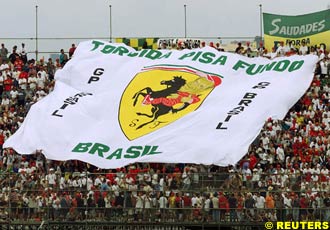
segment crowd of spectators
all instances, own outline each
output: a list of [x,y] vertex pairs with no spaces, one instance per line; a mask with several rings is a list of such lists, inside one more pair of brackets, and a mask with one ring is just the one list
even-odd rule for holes
[[[321,220],[330,221],[330,113],[329,109],[330,89],[329,78],[330,62],[327,52],[319,48],[284,49],[282,44],[277,48],[275,56],[290,55],[294,52],[304,56],[310,52],[319,55],[320,59],[315,70],[315,77],[309,89],[288,113],[283,121],[268,119],[259,135],[251,145],[245,157],[236,165],[225,167],[185,164],[139,163],[116,169],[104,170],[76,160],[62,162],[48,160],[38,151],[33,155],[20,155],[11,149],[2,149],[3,142],[18,129],[31,106],[52,91],[54,86],[54,74],[65,65],[68,60],[74,56],[75,44],[71,47],[68,56],[62,49],[60,59],[47,61],[29,59],[24,45],[19,49],[15,45],[10,53],[3,43],[0,52],[0,191],[0,217],[4,220],[90,220],[174,222],[178,221],[201,222],[247,222],[284,220],[288,221],[309,220]],[[235,52],[241,55],[249,55],[248,45],[244,49],[239,43]],[[187,48],[206,46],[204,42],[193,42]],[[259,56],[267,53],[260,43]],[[182,49],[186,46],[179,43],[171,48]],[[216,49],[218,45],[208,44]]]

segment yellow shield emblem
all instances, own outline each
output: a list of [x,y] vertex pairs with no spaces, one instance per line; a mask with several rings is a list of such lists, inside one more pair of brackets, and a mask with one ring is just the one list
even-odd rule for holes
[[119,111],[119,120],[122,131],[129,140],[133,140],[163,127],[196,110],[215,87],[221,83],[221,76],[216,74],[207,73],[187,66],[153,66],[146,67],[139,73],[135,76],[126,88],[122,96]]

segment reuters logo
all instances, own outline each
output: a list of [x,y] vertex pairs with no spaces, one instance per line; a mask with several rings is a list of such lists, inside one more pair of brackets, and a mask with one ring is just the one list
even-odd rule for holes
[[299,221],[288,222],[290,221],[282,222],[278,221],[274,227],[274,224],[271,222],[266,222],[264,225],[265,229],[269,230],[272,229],[284,230],[299,229],[305,230],[310,229],[329,229],[329,223],[327,222],[320,222],[316,221],[316,222],[307,221],[303,221],[297,222]]
[[271,222],[266,222],[265,224],[265,228],[269,230],[273,228],[273,223]]

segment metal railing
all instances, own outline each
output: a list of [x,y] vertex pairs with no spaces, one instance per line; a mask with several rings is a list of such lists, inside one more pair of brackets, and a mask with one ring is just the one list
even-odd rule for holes
[[[11,172],[2,172],[0,178],[1,190],[0,194],[0,225],[9,226],[27,224],[36,224],[49,226],[60,221],[80,223],[84,226],[90,225],[94,226],[100,222],[107,222],[117,228],[121,223],[138,224],[147,226],[155,224],[160,226],[166,224],[178,226],[194,225],[206,226],[210,225],[220,226],[234,224],[238,226],[242,223],[257,224],[266,221],[276,220],[281,221],[317,220],[330,221],[330,208],[325,206],[322,201],[326,198],[328,191],[323,189],[313,191],[314,195],[310,192],[306,208],[295,207],[285,208],[282,200],[280,200],[282,207],[267,208],[248,207],[244,203],[234,208],[225,207],[215,208],[205,205],[206,201],[209,197],[216,196],[221,192],[228,196],[232,194],[246,198],[249,193],[255,194],[260,193],[265,196],[266,192],[281,198],[288,188],[274,187],[273,190],[256,186],[257,181],[252,181],[253,178],[243,179],[244,175],[237,173],[218,172],[214,173],[191,173],[192,182],[190,187],[185,186],[182,180],[182,173],[177,171],[177,185],[172,188],[169,182],[170,175],[174,178],[173,174],[161,173],[157,176],[165,178],[165,186],[159,188],[159,181],[154,183],[143,180],[136,180],[137,187],[133,189],[125,184],[118,184],[117,190],[109,187],[105,189],[101,186],[94,186],[95,179],[101,175],[108,177],[109,173],[77,173],[56,174],[56,184],[52,185],[44,181],[48,173],[36,173],[29,175]],[[93,187],[89,189],[85,181],[82,186],[60,188],[60,177],[88,181],[92,177]],[[190,198],[199,197],[199,205],[192,207],[184,204],[184,195]],[[302,192],[300,186],[295,190],[290,188],[290,193],[299,196],[303,193],[308,193],[309,188]],[[234,178],[239,178],[240,187],[225,187]],[[166,198],[169,204],[163,207],[159,201],[162,193]],[[97,197],[108,198],[108,206],[103,202],[98,202]],[[295,178],[295,183],[300,184],[306,180],[302,177]],[[122,179],[126,177],[127,173],[112,173]],[[137,201],[142,196],[144,200],[142,205],[136,205]],[[265,174],[262,176],[282,176],[279,174]],[[22,176],[26,178],[25,182],[20,186]],[[179,202],[172,196],[180,197]],[[326,182],[319,181],[315,183],[321,184]],[[322,200],[315,201],[316,196]],[[147,206],[145,198],[148,194]],[[112,181],[109,185],[117,184]],[[144,172],[140,174],[147,174],[150,172]],[[88,201],[90,194],[92,199]]]

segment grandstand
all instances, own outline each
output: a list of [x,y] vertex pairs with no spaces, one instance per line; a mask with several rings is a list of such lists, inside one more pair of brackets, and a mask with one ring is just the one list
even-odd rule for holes
[[[246,156],[236,165],[225,167],[189,164],[138,163],[116,169],[106,170],[75,160],[62,162],[48,160],[38,151],[33,155],[20,155],[11,149],[1,149],[0,173],[0,222],[2,229],[176,229],[253,229],[258,226],[263,228],[265,222],[288,221],[330,221],[329,177],[330,161],[330,147],[329,76],[330,64],[328,54],[316,46],[313,52],[320,57],[313,82],[305,94],[289,112],[283,121],[268,119],[261,133],[252,144]],[[57,60],[33,60],[22,50],[14,49],[9,53],[4,44],[0,51],[1,59],[0,93],[1,97],[0,114],[0,145],[18,129],[31,106],[53,90],[55,72],[64,66],[74,51],[62,52]],[[269,55],[262,46],[253,51],[258,56],[273,58],[286,55],[299,54],[299,49],[290,49],[286,52],[280,50]],[[193,49],[198,43],[188,40],[165,46],[158,44],[165,49]],[[245,46],[234,51],[240,55],[250,55],[252,50]],[[207,43],[221,53],[223,49]],[[206,44],[200,41],[198,47]]]

